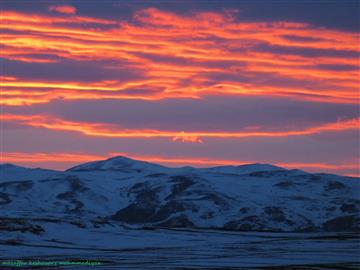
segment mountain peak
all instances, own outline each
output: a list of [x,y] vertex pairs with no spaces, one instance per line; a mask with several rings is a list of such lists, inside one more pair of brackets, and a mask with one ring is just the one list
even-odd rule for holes
[[122,156],[115,156],[105,160],[90,162],[78,165],[67,170],[68,171],[89,171],[93,170],[98,171],[109,171],[134,170],[139,171],[166,168],[162,166],[143,161],[132,159],[128,157]]
[[132,159],[128,157],[119,155],[120,156],[117,156],[111,157],[105,160],[108,163],[129,163],[127,164],[139,162],[139,160]]
[[45,169],[37,168],[29,168],[16,165],[9,163],[2,163],[4,164],[0,164],[0,182],[7,181],[33,180],[42,179],[60,173],[59,171]]
[[283,171],[287,169],[285,169],[274,165],[268,164],[257,163],[253,163],[251,164],[245,164],[237,166],[231,166],[233,165],[226,166],[222,166],[207,168],[204,170],[211,171],[220,173],[241,174],[247,174],[256,172],[269,171]]
[[51,171],[53,170],[49,170],[40,168],[33,168],[25,167],[9,163],[0,163],[0,170],[13,171],[28,171],[32,170],[45,171]]
[[24,167],[19,166],[9,163],[1,163],[0,165],[0,169],[20,169],[20,168],[24,169]]
[[237,168],[241,169],[242,170],[249,170],[254,171],[252,170],[261,171],[272,171],[287,170],[285,169],[271,164],[263,163],[252,163],[250,164],[246,164],[237,166]]

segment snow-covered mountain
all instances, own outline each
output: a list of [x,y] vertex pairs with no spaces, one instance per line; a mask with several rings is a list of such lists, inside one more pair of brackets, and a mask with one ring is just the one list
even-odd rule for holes
[[143,161],[135,160],[122,156],[113,157],[105,160],[90,162],[73,167],[67,170],[70,171],[110,171],[133,172],[140,172],[146,170],[152,170],[156,171],[165,169],[167,168],[157,164],[150,163]]
[[25,168],[9,164],[0,165],[0,227],[2,231],[26,231],[38,234],[46,232],[46,223],[66,223],[85,229],[107,226],[124,226],[138,228],[171,227],[204,228],[246,231],[360,231],[360,179],[327,174],[315,174],[297,170],[288,170],[268,164],[253,164],[238,166],[226,166],[210,168],[170,168],[120,156],[101,161],[92,162],[76,166],[66,171],[56,171]]

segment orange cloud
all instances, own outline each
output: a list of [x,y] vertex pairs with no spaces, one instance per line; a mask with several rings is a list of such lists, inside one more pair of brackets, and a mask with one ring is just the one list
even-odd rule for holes
[[68,14],[75,14],[76,12],[76,8],[72,6],[68,5],[57,5],[55,6],[49,6],[48,10],[49,9],[51,11],[55,11],[59,13]]
[[174,141],[201,143],[203,138],[237,138],[237,139],[249,137],[277,137],[300,136],[305,136],[317,134],[325,132],[339,132],[349,130],[355,130],[359,129],[359,119],[342,120],[337,122],[324,124],[317,126],[294,130],[266,131],[257,130],[253,131],[245,129],[241,131],[235,132],[217,131],[215,132],[207,131],[187,132],[181,131],[157,130],[151,129],[127,129],[115,125],[99,123],[93,123],[69,121],[54,117],[41,115],[32,115],[28,116],[22,115],[4,114],[0,116],[0,120],[16,123],[22,125],[38,128],[43,128],[51,130],[77,132],[88,136],[92,136],[114,138],[170,138]]
[[[353,54],[359,53],[358,34],[329,29],[320,29],[304,23],[280,22],[240,22],[235,20],[231,13],[199,12],[186,16],[150,8],[137,11],[132,19],[135,23],[122,20],[107,20],[70,14],[65,17],[56,15],[52,16],[5,11],[0,14],[0,18],[4,23],[0,25],[1,32],[2,57],[18,61],[48,64],[66,59],[83,62],[90,61],[103,61],[109,64],[99,64],[99,70],[114,69],[121,73],[123,69],[131,69],[142,75],[138,78],[129,78],[127,82],[116,80],[111,82],[101,81],[90,83],[62,81],[50,82],[45,78],[38,81],[25,81],[18,77],[16,82],[1,81],[1,86],[6,93],[1,104],[17,106],[48,102],[56,98],[71,99],[125,99],[130,98],[155,100],[167,98],[200,98],[206,95],[227,95],[282,96],[305,100],[342,103],[358,103],[359,67],[358,57]],[[321,51],[350,52],[349,57],[341,57],[336,54],[307,56],[297,52],[303,49]],[[272,46],[289,49],[281,53],[257,50],[259,46]],[[133,88],[149,90],[139,94]],[[49,55],[53,57],[44,59],[38,55]],[[341,69],[342,66],[351,66],[352,70]],[[275,83],[277,81],[288,81],[292,83]],[[263,80],[269,76],[274,79]],[[332,66],[340,67],[332,70]]]
[[[267,95],[298,98],[305,100],[345,103],[356,103],[358,99],[358,93],[356,92],[343,90],[340,96],[338,88],[322,93],[307,89],[302,89],[297,87],[289,88],[269,86],[256,86],[256,84],[227,82],[215,83],[209,86],[199,85],[195,79],[193,85],[178,85],[179,83],[174,77],[168,78],[159,76],[151,79],[134,80],[129,82],[109,81],[101,81],[93,83],[74,82],[34,81],[24,81],[17,78],[10,81],[3,79],[0,81],[0,85],[3,90],[3,97],[0,101],[0,104],[16,106],[50,102],[55,99],[73,100],[88,99],[131,99],[158,100],[168,98],[200,98],[207,95],[239,95],[258,96]],[[135,89],[149,89],[149,91],[132,91]],[[199,77],[200,83],[207,82],[205,78],[203,82]]]
[[[1,163],[11,163],[22,164],[28,166],[47,164],[48,168],[65,169],[79,164],[80,163],[106,159],[115,156],[125,156],[131,158],[169,166],[187,166],[204,167],[235,165],[233,166],[255,163],[252,161],[246,161],[223,159],[216,159],[201,157],[169,157],[146,155],[140,155],[125,153],[109,153],[105,155],[82,153],[44,152],[29,153],[19,152],[2,152],[1,159],[0,158]],[[354,171],[359,171],[359,163],[343,164],[313,163],[299,162],[290,163],[282,162],[260,161],[263,163],[271,163],[278,166],[290,169],[302,169],[310,171],[319,172],[329,171],[332,172],[353,170]],[[349,176],[359,177],[360,174],[348,173]]]
[[203,142],[199,136],[185,133],[186,132],[181,132],[174,136],[173,136],[172,140],[175,141],[187,142],[198,143],[203,143]]
[[82,153],[57,153],[59,152],[51,153],[44,153],[40,152],[36,153],[9,152],[8,152],[2,152],[1,159],[1,163],[25,163],[23,162],[30,163],[39,163],[51,161],[53,162],[55,161],[61,163],[66,162],[79,163],[97,160],[106,158],[106,156],[97,155]]

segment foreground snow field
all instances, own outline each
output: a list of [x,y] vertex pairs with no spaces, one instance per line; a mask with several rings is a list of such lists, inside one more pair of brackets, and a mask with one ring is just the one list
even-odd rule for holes
[[[46,229],[47,233],[41,237],[28,233],[21,234],[14,232],[0,235],[0,261],[14,259],[51,260],[98,260],[105,264],[93,268],[96,269],[253,269],[359,269],[360,265],[359,252],[360,244],[358,235],[347,233],[280,233],[228,232],[200,230],[137,230],[112,227],[90,230],[84,230],[71,225],[47,224]],[[93,269],[88,266],[75,268],[78,269]],[[76,269],[72,267],[63,269]],[[302,268],[295,268],[301,265]]]

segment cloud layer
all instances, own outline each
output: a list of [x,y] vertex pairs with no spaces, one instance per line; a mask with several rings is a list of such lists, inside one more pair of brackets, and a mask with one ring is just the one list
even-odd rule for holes
[[130,70],[134,73],[130,77],[118,79],[115,73],[112,78],[84,81],[44,77],[35,79],[25,78],[9,69],[7,76],[2,76],[2,85],[4,89],[2,103],[8,105],[21,105],[48,102],[54,99],[138,99],[155,100],[167,98],[198,98],[208,95],[226,95],[285,96],[299,99],[346,103],[356,103],[359,71],[358,66],[359,49],[358,44],[359,34],[320,28],[307,24],[282,21],[274,22],[240,22],[235,20],[232,12],[199,12],[186,16],[151,8],[136,11],[130,21],[120,20],[107,20],[75,15],[71,12],[65,12],[69,16],[47,15],[38,15],[9,11],[2,12],[0,19],[6,23],[1,25],[2,33],[3,58],[28,63],[56,64],[69,60],[82,63],[85,69],[88,62],[96,62],[98,71],[105,74],[114,71]]
[[[251,4],[223,4],[215,1],[209,6],[194,3],[192,8],[175,4],[119,2],[107,1],[95,8],[91,3],[60,1],[55,4],[42,3],[32,6],[6,8],[0,13],[1,73],[1,114],[3,142],[1,160],[28,165],[44,164],[48,167],[61,168],[92,159],[104,158],[117,153],[170,165],[196,165],[203,166],[266,162],[290,168],[296,167],[314,171],[338,172],[353,175],[359,174],[358,158],[359,136],[359,30],[345,25],[355,25],[345,17],[324,25],[317,24],[326,8],[312,19],[307,17],[297,3],[301,16],[270,15],[261,13],[262,8],[251,9]],[[294,13],[289,6],[289,15]]]

